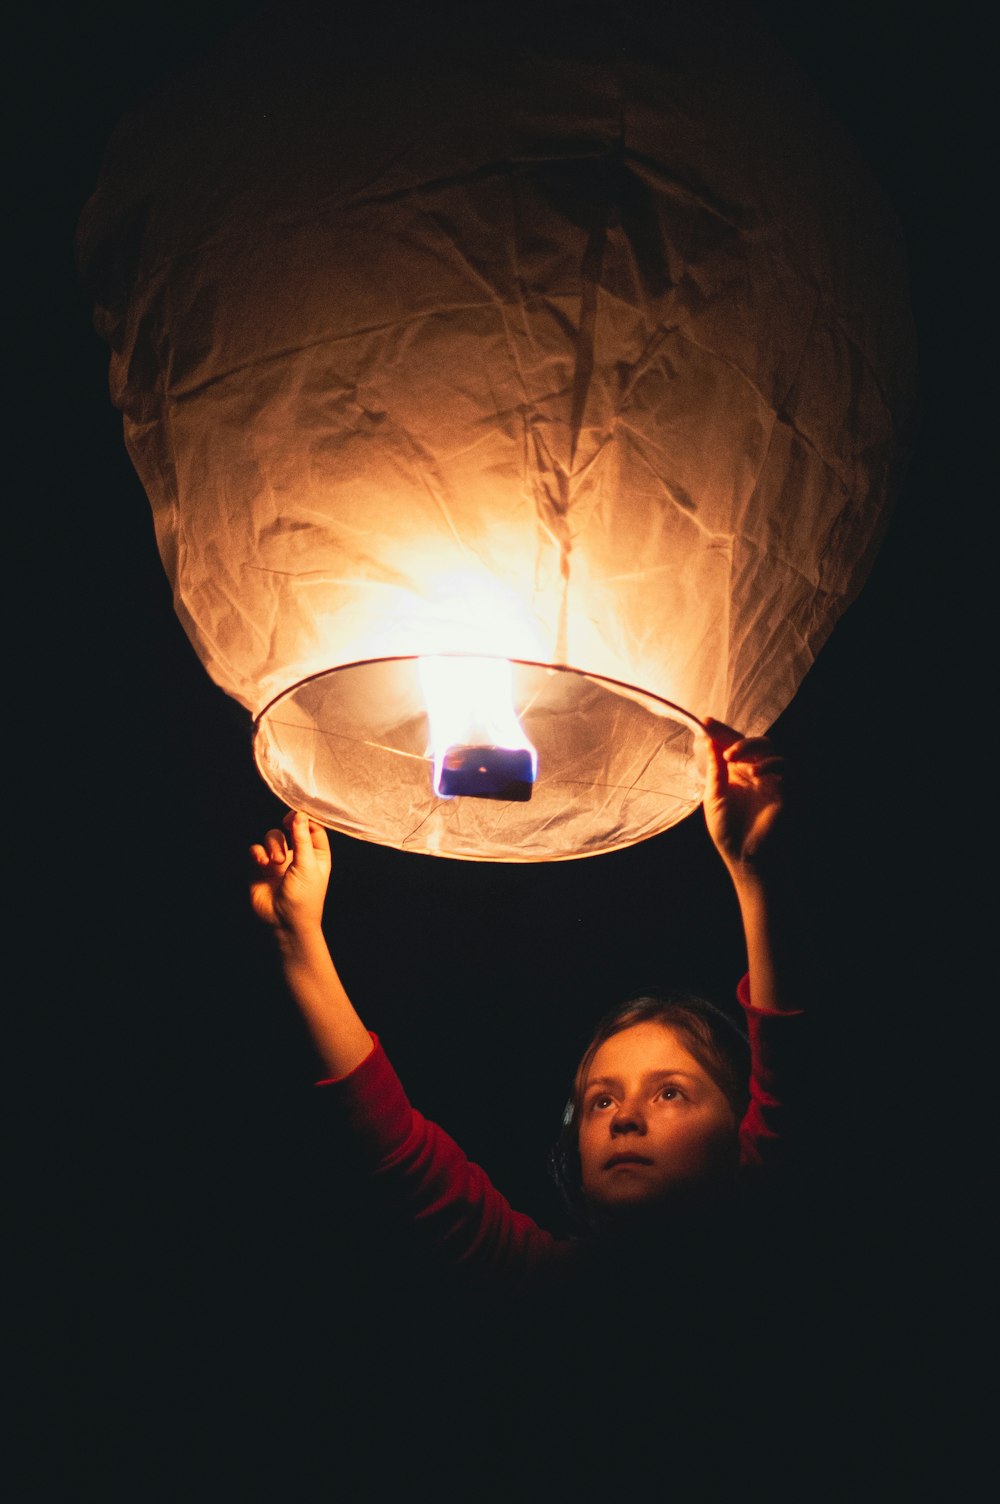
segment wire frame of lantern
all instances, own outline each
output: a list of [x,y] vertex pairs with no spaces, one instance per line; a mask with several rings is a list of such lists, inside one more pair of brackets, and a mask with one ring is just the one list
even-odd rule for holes
[[[112,352],[112,384],[183,624],[209,674],[252,713],[256,764],[276,794],[339,831],[404,848],[483,860],[549,860],[613,850],[667,829],[699,803],[693,717],[711,713],[757,735],[783,711],[870,567],[895,481],[912,388],[912,336],[899,236],[891,214],[853,148],[746,8],[712,4],[521,7],[517,3],[395,16],[392,29],[363,19],[346,39],[335,7],[268,12],[224,51],[118,128],[80,230],[81,256]],[[464,730],[434,729],[426,697],[443,666],[467,712]]]

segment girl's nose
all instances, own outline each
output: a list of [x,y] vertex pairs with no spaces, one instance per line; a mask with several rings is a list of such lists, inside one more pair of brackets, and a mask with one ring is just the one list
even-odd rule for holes
[[611,1127],[612,1135],[629,1133],[646,1134],[646,1125],[644,1116],[639,1108],[625,1101],[616,1111],[612,1120]]

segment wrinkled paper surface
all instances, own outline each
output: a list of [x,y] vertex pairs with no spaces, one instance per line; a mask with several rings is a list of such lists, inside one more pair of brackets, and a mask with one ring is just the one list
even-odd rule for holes
[[[337,828],[383,843],[479,859],[544,860],[607,850],[655,834],[699,801],[690,730],[649,706],[645,693],[761,734],[785,707],[872,564],[905,439],[914,364],[904,264],[894,220],[853,149],[802,80],[742,10],[701,3],[607,8],[504,5],[454,9],[342,33],[326,7],[282,7],[119,127],[80,227],[80,255],[112,353],[111,382],[183,624],[208,673],[257,718],[257,764],[275,791]],[[571,669],[534,704],[540,782],[527,805],[433,798],[424,728],[403,668],[381,671],[376,661],[464,651]],[[596,685],[586,674],[636,688],[638,699]]]

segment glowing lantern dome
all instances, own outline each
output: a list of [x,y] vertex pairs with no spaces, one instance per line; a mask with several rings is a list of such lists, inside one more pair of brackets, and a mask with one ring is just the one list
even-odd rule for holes
[[[158,544],[184,627],[211,677],[253,714],[256,765],[275,793],[332,828],[395,847],[482,860],[543,861],[603,852],[660,833],[699,803],[692,715],[713,714],[754,734],[765,731],[789,702],[839,616],[861,588],[880,536],[910,403],[914,352],[896,223],[853,148],[748,8],[696,3],[414,6],[386,17],[375,5],[345,33],[339,6],[280,6],[118,128],[80,228],[81,259],[112,354],[111,382],[130,453],[152,503]],[[470,730],[432,728],[427,703],[441,692],[444,720],[467,708]],[[472,704],[497,682],[509,698],[496,714]]]

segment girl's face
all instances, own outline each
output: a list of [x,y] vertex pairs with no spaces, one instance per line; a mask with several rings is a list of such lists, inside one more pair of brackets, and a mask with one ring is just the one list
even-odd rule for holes
[[731,1176],[736,1162],[737,1122],[726,1096],[689,1051],[677,1031],[665,1024],[648,1020],[628,1027],[602,1043],[591,1061],[584,1086],[579,1124],[579,1149],[584,1197],[592,1204],[609,1210],[654,1202],[675,1191],[720,1185]]

